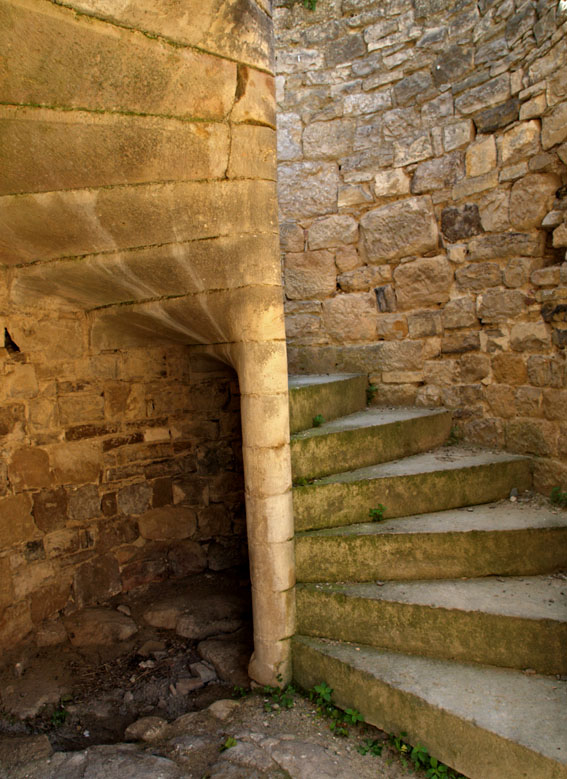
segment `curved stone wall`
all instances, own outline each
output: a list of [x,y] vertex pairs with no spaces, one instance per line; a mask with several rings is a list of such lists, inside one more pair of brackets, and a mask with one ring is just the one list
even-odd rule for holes
[[536,485],[545,492],[557,483],[567,487],[567,380],[566,375],[567,233],[567,6],[564,1],[498,0],[319,0],[316,14],[281,0],[276,8],[279,192],[286,292],[286,322],[291,370],[300,372],[341,370],[366,372],[377,389],[376,404],[448,405],[466,438],[536,456]]
[[[195,483],[189,495],[164,491],[160,501],[185,517],[164,519],[174,538],[206,539],[188,510],[208,507],[196,483],[218,477],[217,501],[227,507],[228,526],[210,536],[231,535],[230,504],[239,457],[233,454],[238,428],[228,420],[234,408],[234,375],[227,368],[202,380],[196,348],[237,371],[242,408],[243,448],[256,641],[253,676],[271,684],[279,671],[287,677],[287,641],[294,625],[290,591],[293,575],[286,359],[278,252],[275,177],[275,109],[270,6],[268,0],[68,0],[4,0],[0,5],[1,68],[0,239],[2,326],[8,333],[2,362],[6,428],[2,444],[5,463],[0,502],[0,564],[16,638],[50,614],[85,603],[79,593],[77,566],[103,554],[99,542],[71,548],[74,541],[53,538],[34,513],[39,489],[68,495],[89,486],[93,504],[82,517],[60,512],[56,531],[68,537],[87,531],[88,521],[99,518],[104,495],[145,484],[154,460],[184,462]],[[44,562],[36,583],[16,593],[14,567],[24,566],[29,543]],[[122,500],[116,516],[130,523],[129,543],[153,519],[139,518],[151,505]],[[120,588],[125,552],[113,521],[114,537],[106,539],[113,592]],[[58,592],[52,604],[35,614],[30,604],[53,586]],[[162,366],[150,391],[143,369],[143,355]],[[142,442],[151,444],[138,457],[134,446]]]

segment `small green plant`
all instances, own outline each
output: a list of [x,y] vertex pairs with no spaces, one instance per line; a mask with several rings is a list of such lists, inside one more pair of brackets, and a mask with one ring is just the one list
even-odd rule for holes
[[51,722],[52,726],[57,728],[62,726],[66,721],[69,715],[69,713],[61,703],[54,711],[51,716]]
[[295,480],[294,484],[297,486],[306,486],[309,482],[310,481],[306,478],[304,477],[300,477]]
[[330,720],[329,728],[334,735],[348,738],[349,732],[348,728],[352,726],[356,726],[364,722],[364,718],[362,714],[355,709],[350,708],[343,711],[332,704],[332,688],[323,682],[314,686],[308,694],[309,699],[316,704],[318,713]]
[[414,747],[406,741],[407,734],[403,732],[398,736],[393,734],[389,736],[389,742],[394,749],[398,752],[402,763],[405,768],[409,767],[408,758],[412,762],[415,769],[425,770],[425,776],[429,779],[464,779],[461,774],[455,772],[447,766],[431,756],[426,748],[419,743]]
[[461,429],[457,426],[452,426],[446,444],[448,446],[453,446],[458,445],[462,441],[463,435]]
[[344,719],[347,724],[354,726],[364,722],[364,717],[358,710],[349,708],[344,711]]
[[235,699],[238,699],[246,697],[249,693],[250,692],[241,686],[236,686],[236,684],[233,688],[233,692],[232,694]]
[[377,739],[366,738],[363,743],[358,746],[357,751],[362,755],[370,754],[374,756],[381,756],[383,749],[384,743]]
[[557,486],[551,490],[550,496],[550,500],[552,504],[559,506],[563,508],[567,508],[567,491],[563,491]]
[[323,416],[324,415],[318,414],[317,415],[313,417],[312,424],[313,422],[313,427],[320,427],[325,421],[325,420]]
[[[295,699],[296,689],[290,684],[280,687],[266,685],[263,689],[264,699],[264,711],[269,712],[281,709],[291,709],[295,704]],[[278,681],[282,682],[283,680],[281,676],[277,676]]]
[[371,404],[378,390],[378,386],[375,384],[370,384],[366,389],[366,393],[367,405]]
[[379,522],[385,520],[384,514],[387,508],[382,504],[378,504],[378,506],[370,509],[369,512],[369,517],[371,521],[375,522]]
[[302,0],[303,4],[308,10],[315,11],[316,9],[317,0]]
[[223,752],[237,745],[237,740],[232,736],[228,736],[225,741],[221,746],[220,748],[220,752]]

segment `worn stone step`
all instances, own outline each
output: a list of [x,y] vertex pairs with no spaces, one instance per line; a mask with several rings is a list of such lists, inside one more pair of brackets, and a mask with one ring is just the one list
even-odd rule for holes
[[526,576],[557,571],[567,567],[567,512],[507,502],[456,509],[375,523],[365,523],[299,533],[295,537],[296,573],[298,581],[307,582],[442,579],[496,575]]
[[294,479],[322,477],[340,471],[351,470],[401,458],[441,446],[449,436],[452,416],[450,411],[409,408],[397,408],[387,409],[373,408],[358,412],[293,435],[291,441],[292,472]]
[[358,643],[411,654],[522,669],[529,668],[543,674],[567,674],[567,580],[550,575],[536,577],[484,578],[465,581],[459,580],[365,583],[300,584],[296,591],[298,630],[300,634]]
[[424,745],[431,754],[472,779],[519,779],[527,776],[542,779],[567,779],[567,683],[552,677],[530,676],[518,671],[401,654],[355,644],[346,644],[296,635],[293,641],[294,680],[306,690],[323,681],[333,688],[333,701],[342,708],[352,707],[360,711],[367,721],[391,733],[405,732],[410,743]]
[[363,375],[347,374],[331,374],[327,375],[289,375],[290,430],[292,434],[313,427],[313,418],[320,415],[327,421],[351,414],[365,408],[366,398],[367,377]]
[[507,496],[513,487],[521,491],[531,488],[531,462],[522,456],[473,450],[469,448],[446,447],[435,451],[410,457],[396,461],[327,476],[307,485],[294,487],[293,498],[296,531],[338,526],[363,522],[368,519],[370,509],[383,504],[386,518],[405,516],[494,501]]

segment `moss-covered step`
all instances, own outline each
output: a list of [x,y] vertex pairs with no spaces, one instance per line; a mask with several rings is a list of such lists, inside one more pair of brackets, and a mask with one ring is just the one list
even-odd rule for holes
[[297,635],[293,640],[293,671],[295,681],[307,690],[324,681],[333,689],[333,702],[344,708],[351,707],[360,711],[367,721],[390,733],[406,732],[409,743],[424,745],[431,754],[472,779],[518,779],[526,777],[541,779],[567,779],[567,683],[548,677],[528,675],[518,671],[401,654],[355,644],[345,644]]
[[441,446],[449,436],[452,416],[450,411],[408,408],[381,409],[373,407],[292,435],[291,443],[291,460],[294,480],[317,478],[341,471],[351,470],[401,458]]
[[418,655],[522,669],[530,668],[542,674],[567,674],[567,582],[552,575],[533,577],[485,578],[466,581],[458,580],[367,583],[303,584],[296,586],[297,629],[300,634],[352,642]]
[[351,414],[364,408],[366,404],[366,395],[367,379],[366,375],[344,374],[328,375],[309,375],[301,376],[293,375],[289,377],[290,430],[292,434],[312,427],[314,418],[320,416],[327,421]]
[[338,526],[363,522],[368,519],[370,509],[385,505],[386,518],[405,516],[494,501],[507,496],[512,488],[523,490],[531,488],[531,462],[525,457],[503,453],[480,452],[456,447],[446,447],[433,452],[411,456],[400,460],[328,476],[307,485],[293,487],[293,501],[296,531]]
[[380,523],[365,523],[295,534],[296,575],[299,582],[314,582],[443,579],[497,575],[528,576],[567,569],[567,513],[543,509],[534,510],[527,506],[505,501],[497,504],[483,505],[385,521]]

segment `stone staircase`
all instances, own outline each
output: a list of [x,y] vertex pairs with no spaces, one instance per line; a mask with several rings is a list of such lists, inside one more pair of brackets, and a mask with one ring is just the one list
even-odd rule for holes
[[[452,423],[449,411],[418,409],[366,409],[366,376],[290,376],[291,443],[296,534],[297,604],[298,626],[293,642],[294,679],[306,689],[324,681],[332,687],[337,705],[357,708],[369,722],[391,733],[406,733],[408,742],[422,744],[435,756],[472,779],[558,779],[567,777],[567,682],[558,678],[567,674],[567,580],[550,574],[567,567],[567,516],[563,513],[514,502],[486,505],[508,497],[512,488],[522,491],[531,487],[531,470],[528,458],[446,445]],[[385,506],[385,521],[369,522],[369,509]],[[325,422],[313,428],[313,418],[321,414]]]

